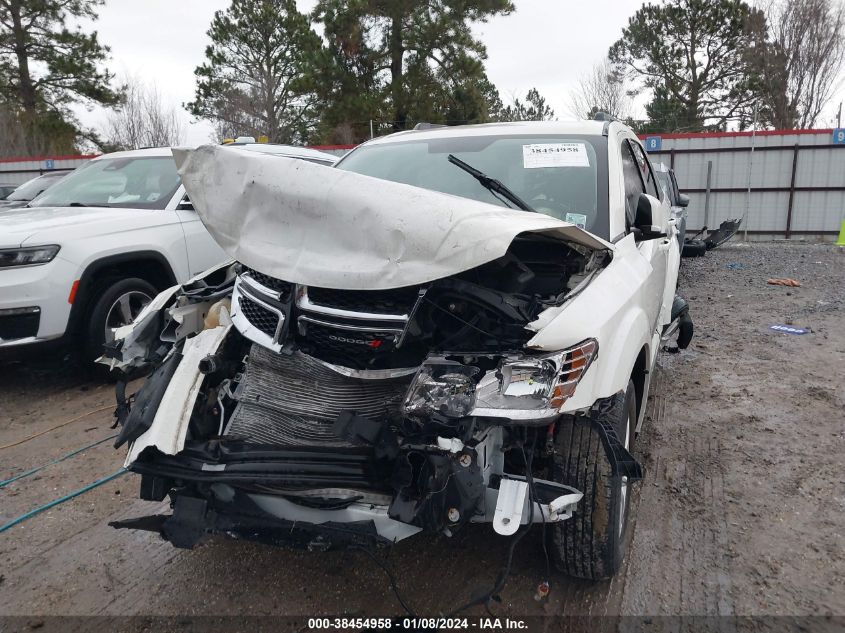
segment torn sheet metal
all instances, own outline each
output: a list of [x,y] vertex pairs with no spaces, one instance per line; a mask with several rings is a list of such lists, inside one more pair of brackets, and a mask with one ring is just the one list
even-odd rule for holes
[[126,458],[125,466],[129,467],[146,447],[153,446],[165,454],[174,455],[183,449],[192,412],[204,377],[199,368],[199,361],[207,356],[216,352],[225,339],[232,325],[230,319],[221,319],[221,326],[202,331],[194,337],[187,340],[182,351],[183,357],[159,405],[150,428],[133,443]]
[[265,274],[294,283],[339,289],[388,289],[425,283],[471,269],[503,256],[517,234],[539,233],[591,248],[613,250],[613,245],[566,222],[538,213],[520,211],[301,161],[208,145],[194,150],[172,150],[186,189],[205,226],[230,257]]

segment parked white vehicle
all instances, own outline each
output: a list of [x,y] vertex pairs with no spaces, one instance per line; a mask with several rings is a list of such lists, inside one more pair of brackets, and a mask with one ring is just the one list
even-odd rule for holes
[[[92,361],[101,354],[103,344],[113,339],[114,329],[131,322],[159,291],[187,279],[228,258],[204,227],[185,195],[169,147],[113,153],[96,158],[66,176],[21,209],[0,210],[0,359],[21,358],[60,346],[81,346],[86,357]],[[263,151],[283,155],[300,155],[330,165],[336,158],[317,151],[281,146],[263,146]]]
[[40,175],[26,182],[15,188],[0,200],[0,209],[18,208],[25,206],[44,191],[58,182],[69,172],[65,171],[51,171]]
[[[673,308],[680,256],[669,209],[639,139],[619,122],[531,122],[427,129],[400,133],[366,143],[345,156],[333,169],[207,147],[175,155],[185,184],[210,232],[236,263],[218,267],[190,285],[161,294],[132,325],[122,328],[103,361],[126,371],[152,362],[155,369],[132,403],[119,405],[120,443],[130,443],[125,466],[142,475],[141,498],[160,501],[170,494],[174,514],[116,522],[114,526],[156,530],[178,547],[192,547],[212,533],[322,549],[336,546],[389,544],[424,530],[450,535],[469,522],[490,522],[498,534],[519,539],[531,523],[548,523],[548,550],[560,570],[590,580],[609,577],[619,569],[625,550],[631,484],[642,474],[629,450],[642,421],[652,373],[663,336],[686,306]],[[230,208],[241,209],[240,221],[232,221]]]

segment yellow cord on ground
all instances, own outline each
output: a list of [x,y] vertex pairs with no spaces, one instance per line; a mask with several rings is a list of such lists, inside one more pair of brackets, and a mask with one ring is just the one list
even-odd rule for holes
[[110,404],[87,412],[78,416],[53,427],[39,432],[15,442],[0,446],[0,450],[6,449],[16,446],[43,435],[68,425],[79,420],[99,412],[114,409],[115,404]]

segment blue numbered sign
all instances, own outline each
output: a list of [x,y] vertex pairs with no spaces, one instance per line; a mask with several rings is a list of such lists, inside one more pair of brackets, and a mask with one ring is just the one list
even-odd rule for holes
[[833,144],[838,144],[845,145],[845,128],[838,128],[833,130]]
[[660,151],[662,146],[662,138],[659,136],[650,136],[645,138],[645,147],[646,151],[650,152],[655,151]]

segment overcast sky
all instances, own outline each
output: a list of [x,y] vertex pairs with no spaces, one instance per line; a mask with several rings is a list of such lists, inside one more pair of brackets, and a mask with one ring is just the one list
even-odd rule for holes
[[[558,118],[570,118],[568,94],[580,77],[604,56],[642,0],[592,0],[588,2],[561,0],[515,0],[516,12],[477,26],[475,31],[488,48],[487,72],[507,105],[515,95],[523,98],[528,89],[536,86],[553,107]],[[194,91],[193,68],[202,63],[208,39],[206,32],[215,11],[229,6],[229,0],[107,0],[96,26],[101,41],[111,47],[110,69],[119,74],[126,72],[155,83],[166,100],[177,106],[192,99]],[[211,140],[211,128],[207,123],[195,122],[180,107],[185,123],[187,144],[199,144]],[[87,111],[79,109],[80,117],[85,125],[100,127],[106,115],[102,110]],[[296,0],[301,11],[310,11],[316,0]],[[830,106],[821,125],[829,125],[836,106]],[[837,94],[837,105],[845,90]]]

